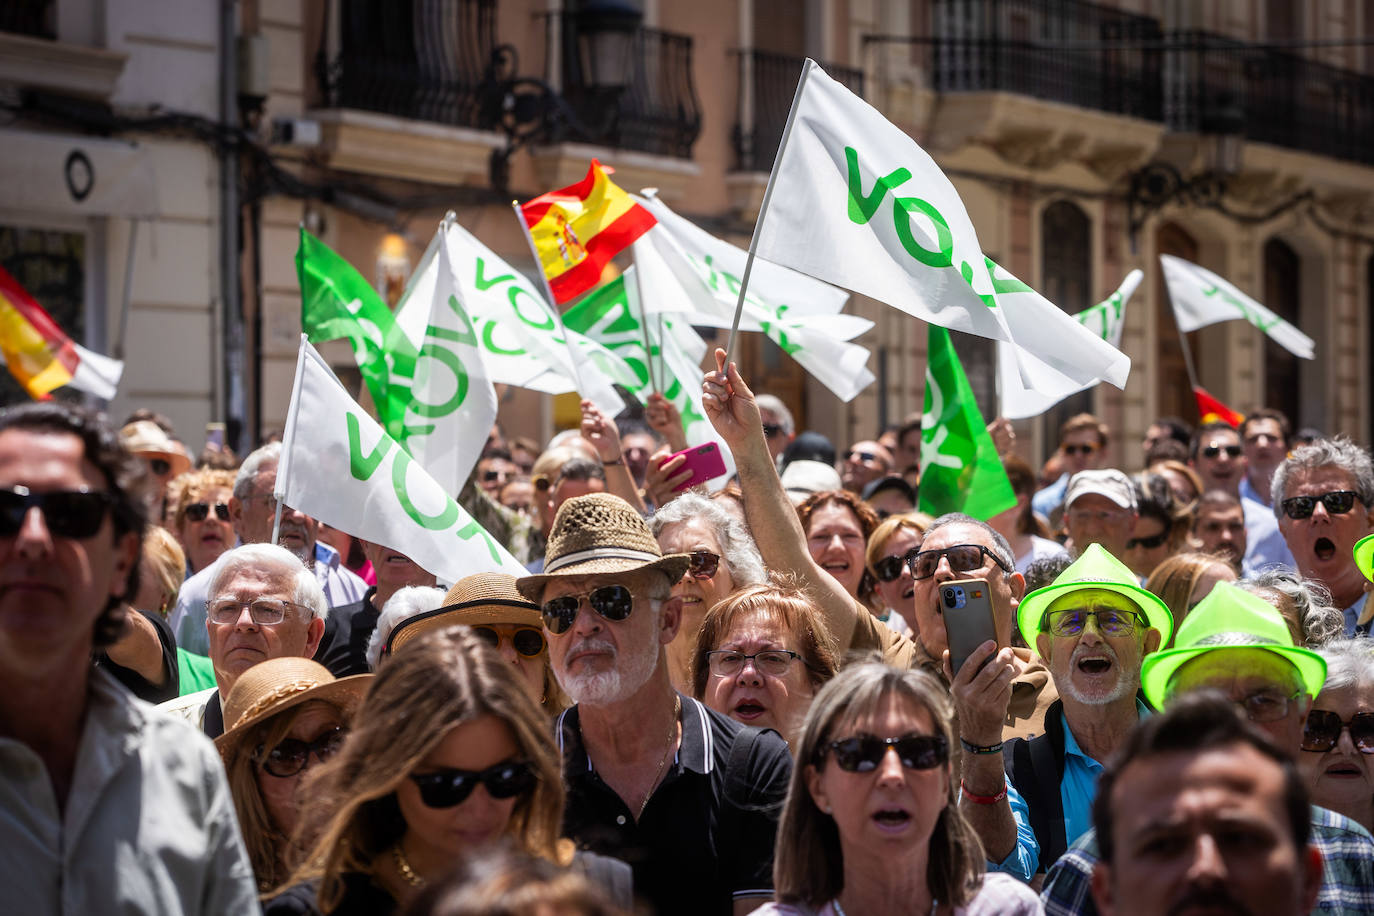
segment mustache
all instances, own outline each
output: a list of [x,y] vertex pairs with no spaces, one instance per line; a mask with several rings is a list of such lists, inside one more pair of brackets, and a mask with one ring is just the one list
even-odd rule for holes
[[566,655],[571,656],[585,652],[608,652],[614,654],[618,651],[614,644],[596,637],[589,637],[570,647]]
[[1243,916],[1251,916],[1251,910],[1229,893],[1224,885],[1212,885],[1205,887],[1197,887],[1190,889],[1187,895],[1171,904],[1166,916],[1176,916],[1192,908],[1225,908],[1228,912]]

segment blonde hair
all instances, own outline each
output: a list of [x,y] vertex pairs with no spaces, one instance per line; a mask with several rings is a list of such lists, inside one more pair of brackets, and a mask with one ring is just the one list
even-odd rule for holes
[[1145,584],[1145,588],[1165,602],[1171,612],[1176,628],[1182,623],[1189,611],[1189,601],[1193,591],[1208,569],[1215,565],[1231,568],[1229,561],[1221,556],[1197,551],[1186,551],[1166,558],[1152,571]]
[[186,508],[193,503],[199,501],[211,491],[217,489],[233,491],[236,475],[235,471],[206,468],[183,473],[169,483],[166,500],[168,507],[168,514],[174,526],[179,530],[184,522]]
[[140,609],[161,614],[165,618],[169,608],[175,605],[180,587],[186,576],[186,561],[185,554],[180,544],[173,534],[161,526],[150,525],[145,529],[143,545],[143,558],[148,564],[148,572],[152,574],[159,585],[162,601],[160,607]]
[[928,514],[914,512],[893,515],[881,521],[868,538],[865,559],[865,563],[869,572],[876,576],[874,564],[883,558],[887,541],[903,530],[910,530],[922,535],[932,519]]

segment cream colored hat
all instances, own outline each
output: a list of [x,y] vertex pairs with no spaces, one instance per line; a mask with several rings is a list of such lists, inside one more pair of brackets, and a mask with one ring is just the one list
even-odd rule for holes
[[226,731],[214,741],[227,765],[246,733],[252,726],[305,702],[319,700],[338,707],[347,719],[351,719],[371,683],[373,675],[363,674],[337,679],[322,665],[310,659],[292,656],[269,659],[251,667],[238,678],[222,706]]
[[173,478],[190,469],[192,462],[184,447],[170,438],[163,429],[150,420],[139,420],[124,426],[120,431],[119,437],[122,445],[131,453],[143,457],[164,459],[171,465]]
[[392,654],[408,642],[428,632],[456,625],[507,623],[542,628],[540,608],[517,591],[515,577],[507,573],[487,572],[464,577],[446,593],[444,606],[401,621],[393,630],[387,642],[384,654]]

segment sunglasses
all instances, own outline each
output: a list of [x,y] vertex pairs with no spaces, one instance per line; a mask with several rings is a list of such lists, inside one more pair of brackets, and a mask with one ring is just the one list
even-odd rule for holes
[[1325,492],[1316,496],[1301,496],[1285,499],[1280,503],[1285,514],[1292,519],[1305,519],[1312,516],[1319,500],[1329,514],[1344,514],[1352,510],[1357,495],[1354,491],[1342,490]]
[[955,545],[947,548],[931,550],[914,550],[908,553],[905,558],[914,578],[918,580],[932,577],[938,569],[941,558],[946,559],[952,572],[961,573],[979,570],[986,564],[986,559],[990,559],[1005,572],[1010,572],[1007,566],[987,548],[981,545]]
[[889,555],[873,563],[873,572],[881,582],[894,582],[900,575],[905,565],[905,557],[897,555]]
[[1224,451],[1228,457],[1235,458],[1239,457],[1242,453],[1242,447],[1238,445],[1219,446],[1211,445],[1200,450],[1204,457],[1211,459],[1217,458]]
[[871,772],[879,766],[889,747],[895,748],[900,761],[905,768],[913,770],[931,770],[948,762],[948,743],[944,735],[909,735],[893,738],[881,738],[870,735],[859,735],[835,741],[821,748],[819,756],[823,759],[826,749],[830,751],[837,765],[844,771],[862,773]]
[[1149,549],[1154,549],[1159,547],[1166,543],[1168,536],[1168,532],[1163,532],[1153,536],[1127,539],[1126,549],[1140,548]]
[[479,772],[454,769],[446,769],[424,774],[411,774],[409,778],[417,785],[422,802],[429,808],[450,808],[465,802],[479,782],[485,786],[488,794],[494,799],[506,799],[526,793],[534,787],[538,778],[528,763],[515,761],[504,761]]
[[[210,505],[205,502],[198,502],[187,505],[185,509],[185,517],[191,522],[204,522],[209,515]],[[216,516],[219,520],[228,522],[230,518],[229,507],[224,503],[216,503],[213,508]]]
[[1076,636],[1083,632],[1090,617],[1094,620],[1100,633],[1105,636],[1120,637],[1131,635],[1141,622],[1139,616],[1133,612],[1109,609],[1095,611],[1079,608],[1072,608],[1046,614],[1041,626],[1054,635],[1063,637]]
[[262,745],[258,747],[253,756],[254,761],[269,775],[279,778],[288,778],[298,774],[307,767],[311,756],[320,762],[327,761],[342,745],[347,732],[341,727],[327,732],[310,742],[292,738],[285,738],[276,747],[264,754]]
[[719,568],[721,557],[713,552],[702,550],[690,552],[690,561],[687,574],[698,579],[709,579],[715,576]]
[[764,650],[754,654],[745,654],[735,650],[714,650],[707,653],[708,666],[711,674],[718,677],[734,677],[741,671],[746,661],[752,660],[757,672],[774,677],[783,677],[794,660],[800,660],[801,656],[794,651],[777,649],[778,650]]
[[1097,446],[1084,444],[1072,444],[1063,446],[1063,450],[1065,454],[1070,456],[1078,454],[1089,455],[1093,453],[1097,450]]
[[857,458],[860,462],[870,462],[877,461],[881,458],[878,454],[870,451],[861,451],[849,450],[844,453],[843,459],[847,461]]
[[762,427],[765,437],[770,439],[776,436],[782,432],[782,428],[780,425],[772,424],[763,424]]
[[148,464],[150,469],[155,476],[166,476],[171,470],[171,463],[165,459],[157,458],[148,459]]
[[1326,710],[1314,710],[1309,713],[1305,724],[1301,745],[1302,751],[1325,752],[1335,747],[1343,729],[1348,728],[1352,742],[1362,754],[1374,754],[1374,712],[1356,713],[1348,722],[1344,721],[1334,712]]
[[[510,637],[510,642],[516,653],[525,658],[533,658],[538,656],[544,651],[546,644],[543,632],[532,627],[518,627]],[[495,648],[499,648],[503,639],[503,635],[490,626],[477,625],[470,627],[474,633]]]
[[88,539],[99,531],[109,507],[114,503],[110,493],[85,489],[35,492],[21,485],[16,485],[0,491],[0,536],[14,536],[20,531],[29,510],[36,507],[42,512],[49,533],[55,537],[75,539]]
[[612,621],[621,621],[627,618],[633,609],[633,596],[627,587],[620,585],[611,585],[598,588],[584,595],[569,595],[551,599],[543,604],[541,611],[545,627],[554,634],[562,634],[572,626],[584,596],[592,610],[605,619]]

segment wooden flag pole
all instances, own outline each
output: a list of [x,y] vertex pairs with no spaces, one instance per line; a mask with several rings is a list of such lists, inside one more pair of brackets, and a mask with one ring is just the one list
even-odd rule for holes
[[512,209],[529,247],[536,271],[540,277],[551,310],[558,324],[559,331],[569,352],[571,364],[574,374],[579,396],[582,397],[583,384],[578,366],[580,354],[573,351],[567,341],[567,332],[564,326],[561,311],[552,293],[548,278],[544,270],[534,241],[524,218],[518,200],[512,200]]

